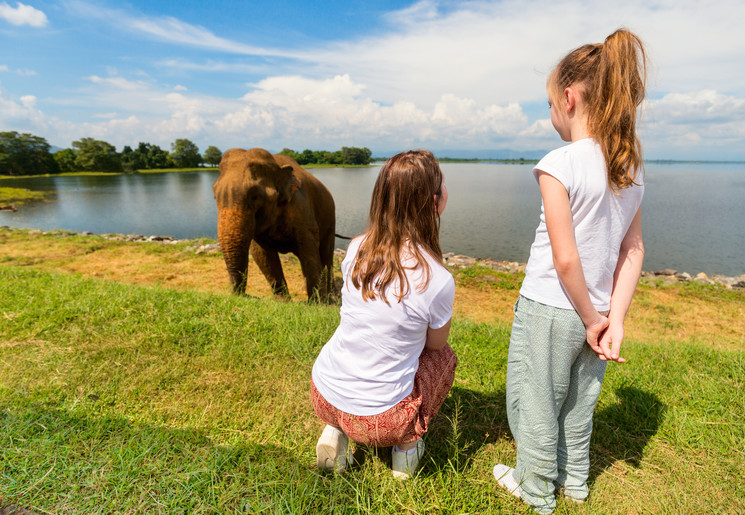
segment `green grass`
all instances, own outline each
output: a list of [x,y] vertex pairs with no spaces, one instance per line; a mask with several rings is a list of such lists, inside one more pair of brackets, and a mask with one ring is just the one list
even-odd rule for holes
[[137,170],[137,173],[158,173],[177,172],[214,171],[218,171],[218,167],[210,167],[204,166],[206,167],[180,168],[152,169],[141,169]]
[[22,188],[0,187],[0,205],[4,205],[15,204],[16,206],[21,205],[29,201],[43,199],[52,192],[35,191]]
[[[322,474],[314,468],[314,447],[321,428],[309,400],[309,376],[315,356],[338,324],[338,308],[123,284],[10,266],[0,266],[0,506],[14,505],[49,513],[461,513],[530,512],[497,488],[490,471],[495,462],[514,463],[515,452],[505,416],[504,387],[509,327],[454,320],[451,343],[460,359],[454,387],[426,437],[427,451],[419,476],[409,482],[396,482],[389,474],[389,450],[359,449],[363,463],[344,475]],[[591,451],[591,500],[579,511],[595,513],[733,513],[745,511],[745,362],[742,351],[716,351],[704,345],[680,342],[675,345],[630,341],[625,346],[626,366],[610,365],[596,414]],[[557,513],[576,513],[579,509],[560,500]]]
[[23,179],[30,178],[47,177],[70,176],[87,176],[110,175],[120,175],[122,172],[105,172],[91,171],[85,172],[82,171],[78,172],[70,172],[54,174],[40,174],[18,175],[10,175],[0,174],[0,180],[7,179],[17,179],[21,178]]
[[468,288],[487,289],[519,290],[521,284],[524,277],[524,273],[510,273],[497,271],[483,265],[477,264],[465,268],[452,270],[454,276],[458,284]]
[[[80,176],[107,176],[127,174],[131,172],[115,172],[93,171],[80,171],[76,172],[70,172],[55,174],[12,175],[4,175],[0,174],[0,179],[36,178],[39,177],[57,177]],[[217,171],[218,167],[195,167],[193,168],[178,168],[156,169],[144,169],[138,170],[134,173],[154,173],[177,172],[211,171]]]

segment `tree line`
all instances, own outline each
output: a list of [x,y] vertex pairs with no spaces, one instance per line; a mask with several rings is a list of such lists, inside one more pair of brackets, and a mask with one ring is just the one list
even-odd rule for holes
[[[201,155],[198,146],[188,139],[177,139],[171,143],[170,153],[157,145],[140,141],[136,147],[124,146],[121,152],[117,152],[116,147],[107,142],[87,137],[73,142],[70,148],[60,150],[53,153],[46,139],[32,134],[9,131],[0,133],[0,175],[24,175],[51,174],[86,171],[107,172],[133,172],[144,169],[194,168],[204,164],[217,167],[223,154],[216,146],[209,146]],[[336,152],[304,150],[301,154],[286,148],[280,153],[292,157],[300,164],[322,164],[347,165],[370,164],[372,153],[368,148],[344,147]]]
[[0,132],[0,174],[9,175],[23,175],[50,174],[85,171],[110,172],[134,172],[141,169],[191,168],[206,164],[214,166],[219,164],[222,153],[216,146],[209,146],[201,155],[196,144],[187,139],[177,139],[172,143],[170,153],[151,143],[141,142],[134,148],[125,145],[120,153],[114,146],[107,142],[88,137],[73,142],[71,147],[52,153],[51,147],[45,138],[26,133],[9,132]]
[[372,162],[372,153],[370,149],[366,147],[361,148],[355,147],[342,147],[342,149],[332,152],[322,150],[318,151],[314,151],[306,149],[299,153],[289,148],[284,148],[279,154],[285,155],[292,158],[301,165],[310,164],[352,165],[366,165]]

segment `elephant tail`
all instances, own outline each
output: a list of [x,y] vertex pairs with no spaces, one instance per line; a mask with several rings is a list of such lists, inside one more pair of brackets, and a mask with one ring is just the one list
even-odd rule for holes
[[353,238],[346,236],[335,233],[335,237],[342,239],[350,240]]

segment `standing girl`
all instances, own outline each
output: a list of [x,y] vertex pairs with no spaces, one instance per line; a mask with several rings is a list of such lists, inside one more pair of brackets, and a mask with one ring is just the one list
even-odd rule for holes
[[509,425],[517,446],[517,463],[514,469],[499,463],[492,471],[499,484],[543,514],[554,511],[556,488],[570,500],[581,504],[588,497],[589,446],[594,408],[602,385],[607,360],[625,362],[618,352],[624,335],[623,323],[641,272],[643,253],[640,204],[643,196],[641,147],[636,135],[637,110],[645,95],[646,58],[641,40],[632,33],[622,28],[609,36],[602,44],[587,44],[569,53],[551,73],[547,85],[552,124],[563,140],[572,143],[549,153],[533,169],[542,195],[542,211],[516,307],[508,358],[507,377],[507,408]]
[[351,241],[341,267],[344,280],[339,327],[320,353],[312,369],[311,394],[316,413],[327,425],[316,445],[318,468],[344,470],[351,461],[348,440],[367,445],[392,447],[392,467],[394,476],[405,479],[414,473],[424,450],[423,436],[451,388],[457,359],[447,342],[451,321],[455,289],[452,276],[443,265],[439,239],[439,221],[448,199],[439,164],[429,151],[418,150],[397,154],[384,164],[374,187],[367,231]]

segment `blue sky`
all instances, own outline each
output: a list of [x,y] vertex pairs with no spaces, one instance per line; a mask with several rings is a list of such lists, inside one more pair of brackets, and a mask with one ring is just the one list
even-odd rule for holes
[[652,65],[640,134],[648,158],[745,160],[745,54],[745,3],[738,1],[632,0],[615,4],[582,0],[424,1],[298,1],[208,2],[63,0],[57,1],[0,1],[0,130],[31,132],[62,148],[83,137],[102,139],[120,148],[146,141],[168,149],[175,138],[189,138],[200,147],[250,147],[336,150],[342,146],[368,146],[377,155],[411,148],[489,150],[498,158],[501,149],[532,151],[553,149],[562,143],[550,125],[544,84],[548,72],[565,53],[582,43],[599,42],[621,25],[633,29],[646,43]]

